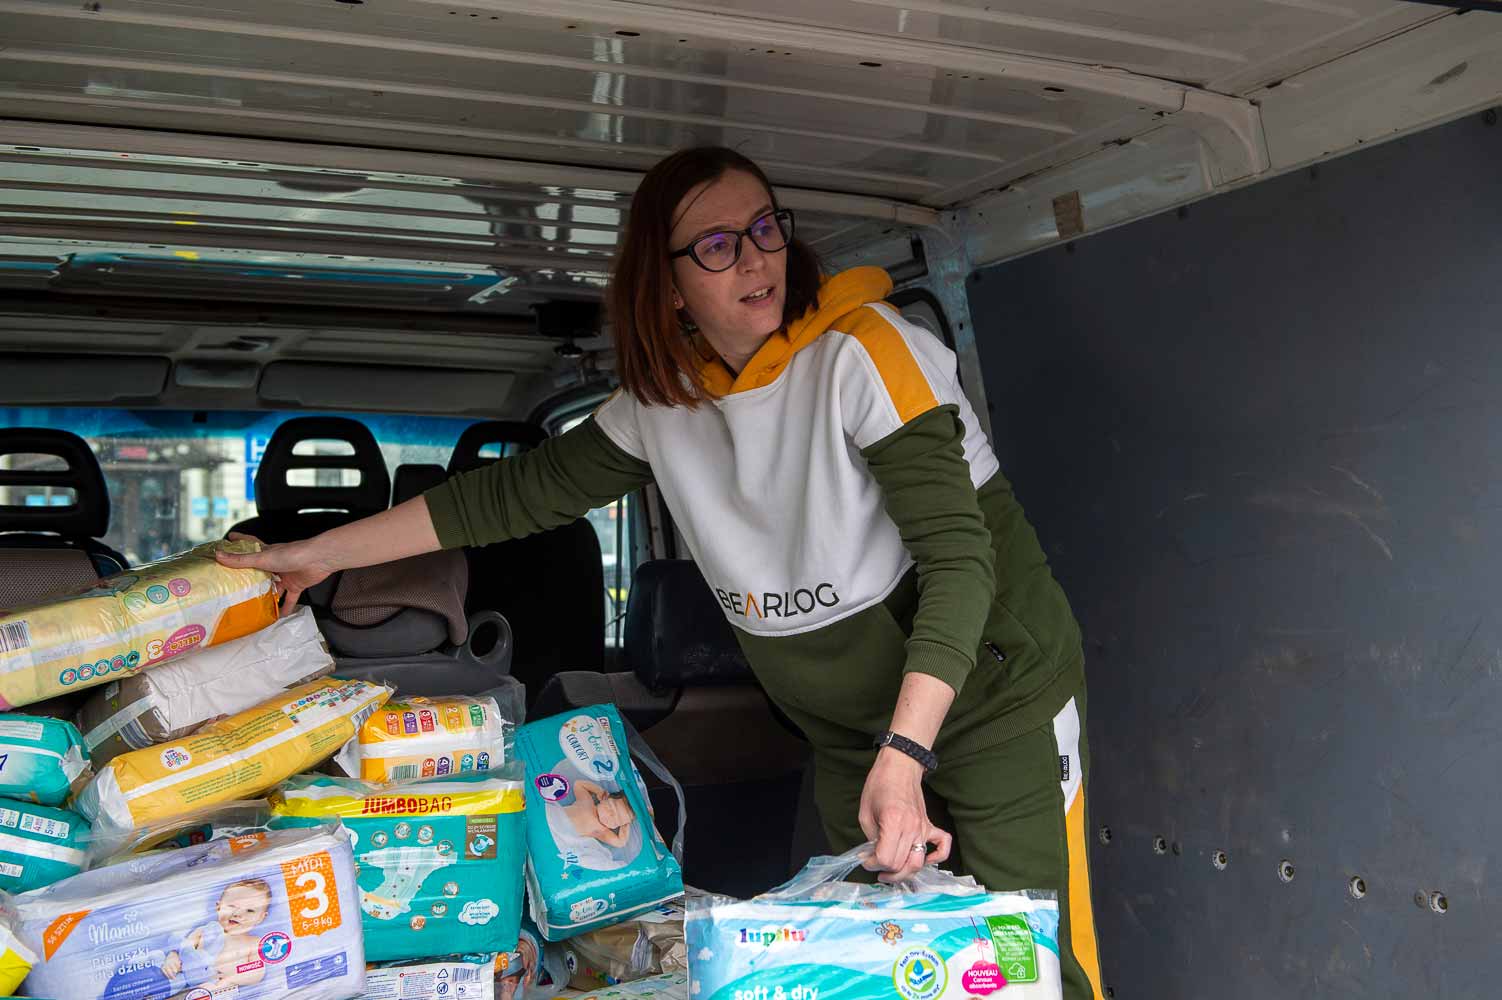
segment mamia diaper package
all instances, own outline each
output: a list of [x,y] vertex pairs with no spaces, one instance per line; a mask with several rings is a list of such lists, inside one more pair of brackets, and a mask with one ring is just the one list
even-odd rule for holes
[[83,817],[71,811],[13,801],[0,802],[0,889],[13,894],[39,888],[75,874],[87,866],[86,847],[90,832],[89,824]]
[[326,678],[291,689],[251,709],[210,724],[193,735],[150,748],[123,754],[105,765],[78,797],[75,807],[96,824],[96,838],[117,832],[123,837],[133,828],[151,825],[227,801],[253,797],[292,775],[315,767],[351,738],[361,723],[390,697],[391,688],[363,681]]
[[257,632],[134,675],[115,680],[95,692],[79,711],[76,720],[91,759],[97,767],[124,753],[182,737],[203,722],[249,709],[283,690],[333,672],[334,663],[319,632],[311,609],[305,607]]
[[1052,892],[989,893],[968,880],[928,867],[900,887],[840,883],[871,849],[869,844],[838,858],[814,858],[800,875],[773,892],[742,902],[711,896],[690,898],[686,923],[691,995],[697,1000],[761,1000],[775,996],[795,1000],[965,1000],[998,994],[998,1000],[1057,1000],[1061,995],[1057,898]]
[[[516,735],[516,753],[525,764],[527,777],[527,880],[532,918],[548,941],[557,941],[616,922],[659,905],[683,893],[680,864],[684,812],[681,788],[639,740],[629,744],[627,730],[614,705],[596,705],[524,725]],[[624,748],[628,748],[679,793],[679,830],[671,853],[655,828],[645,786]]]
[[87,776],[88,762],[84,755],[84,744],[78,731],[71,723],[53,718],[12,713],[0,716],[0,796],[53,806],[60,805],[68,796],[71,788]]
[[364,958],[353,857],[343,832],[326,827],[268,832],[144,856],[82,874],[15,899],[20,941],[41,957],[22,987],[25,996],[76,1000],[294,1000],[349,1000],[361,994],[364,980]]
[[491,769],[504,763],[504,726],[521,715],[517,709],[505,714],[494,694],[471,697],[402,697],[389,702],[361,726],[356,738],[339,754],[338,763],[351,776],[376,782],[416,780]]
[[259,543],[244,541],[211,543],[103,580],[89,588],[67,596],[0,613],[0,709],[29,704],[61,694],[118,679],[192,650],[210,647],[254,632],[276,621],[278,610],[271,575],[257,570],[225,568],[214,560],[215,551],[257,552]]

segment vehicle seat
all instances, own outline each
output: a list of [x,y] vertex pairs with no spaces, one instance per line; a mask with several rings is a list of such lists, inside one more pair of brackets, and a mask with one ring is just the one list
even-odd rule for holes
[[391,505],[394,507],[413,498],[442,483],[447,477],[447,472],[443,466],[436,464],[403,464],[396,468],[393,478]]
[[[386,509],[392,486],[384,458],[371,432],[362,423],[345,417],[314,417],[290,418],[276,429],[267,445],[255,478],[254,489],[258,514],[230,529],[270,543],[302,540]],[[357,469],[361,481],[355,486],[293,486],[287,481],[292,470]],[[294,455],[298,444],[314,440],[337,440],[351,445],[354,455]]]
[[[608,674],[573,671],[552,677],[529,716],[539,718],[602,702],[614,703],[683,786],[688,813],[684,880],[701,888],[746,898],[786,879],[790,873],[794,829],[808,749],[776,716],[752,672],[717,601],[693,561],[656,559],[638,566],[628,601],[624,637],[629,672]],[[659,791],[652,796],[659,829],[672,829],[676,821],[676,799]],[[765,816],[768,823],[747,823],[746,816]]]
[[[36,428],[9,428],[0,430],[0,457],[33,454],[52,456],[67,464],[63,470],[0,468],[0,489],[8,493],[0,502],[0,609],[20,606],[89,586],[103,577],[123,572],[127,567],[125,557],[100,540],[108,531],[110,512],[108,492],[100,464],[85,440],[69,431]],[[8,489],[45,486],[72,489],[74,498],[68,506],[28,506],[11,502]]]
[[[529,697],[536,697],[551,677],[565,670],[600,671],[604,662],[604,581],[598,537],[589,522],[582,518],[564,526],[517,539],[465,550],[470,566],[468,606],[472,614],[481,611],[498,611],[511,625],[514,645],[510,672],[527,687]],[[536,424],[492,420],[467,427],[457,444],[447,467],[449,475],[470,471],[500,459],[480,456],[487,445],[500,445],[499,452],[507,455],[533,448],[546,439],[546,433]]]

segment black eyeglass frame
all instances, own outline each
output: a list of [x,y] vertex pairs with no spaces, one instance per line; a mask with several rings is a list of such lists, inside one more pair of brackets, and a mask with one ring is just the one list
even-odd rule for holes
[[[720,273],[733,267],[739,261],[743,248],[743,239],[749,238],[764,253],[784,252],[795,236],[795,217],[792,209],[778,209],[758,217],[750,226],[742,230],[718,230],[696,238],[688,246],[669,253],[669,259],[674,260],[687,256],[700,268],[711,273]],[[710,268],[699,258],[696,248],[702,241],[719,236],[735,236],[735,250],[732,260],[723,268]],[[785,237],[782,246],[771,249],[762,246],[752,234],[752,230],[768,217],[777,219],[780,233],[785,228]]]

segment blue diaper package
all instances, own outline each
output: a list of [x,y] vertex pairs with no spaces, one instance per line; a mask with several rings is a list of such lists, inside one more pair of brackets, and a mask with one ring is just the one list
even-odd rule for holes
[[17,893],[39,888],[76,874],[87,866],[87,846],[91,827],[83,817],[72,811],[14,801],[0,802],[0,890]]
[[[680,863],[684,814],[682,790],[641,741],[629,732],[614,706],[602,703],[530,723],[517,730],[516,749],[526,768],[527,883],[531,916],[547,940],[556,941],[619,922],[683,893]],[[670,852],[654,826],[646,789],[629,755],[621,751],[628,749],[679,794],[679,828]]]
[[1058,945],[1059,909],[1054,892],[987,892],[973,882],[929,867],[901,886],[859,885],[842,881],[872,848],[867,845],[837,858],[814,858],[801,874],[780,888],[745,902],[714,896],[690,897],[685,930],[689,962],[689,995],[695,1000],[962,1000],[995,996],[995,1000],[1058,1000],[1062,996]]
[[289,780],[271,796],[272,826],[278,828],[340,819],[358,862],[361,918],[368,962],[425,958],[461,952],[507,953],[516,948],[522,906],[525,847],[523,775],[519,764],[509,763],[487,772],[472,772],[431,780],[383,784],[305,774]]
[[81,784],[89,769],[82,736],[72,723],[48,717],[5,713],[0,719],[0,797],[18,799],[49,806],[62,805],[74,784]]

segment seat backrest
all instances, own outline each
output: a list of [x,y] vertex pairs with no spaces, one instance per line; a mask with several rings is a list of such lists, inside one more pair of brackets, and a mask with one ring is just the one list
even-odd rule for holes
[[[276,429],[266,447],[254,481],[258,515],[233,527],[234,531],[252,535],[266,542],[297,541],[387,509],[392,486],[381,451],[370,431],[357,420],[341,417],[301,417],[288,420]],[[295,470],[358,470],[361,479],[356,486],[293,485],[288,477]],[[299,443],[318,440],[334,440],[348,444],[354,452],[350,455],[294,454]]]
[[[604,662],[605,610],[604,578],[598,537],[589,522],[582,518],[558,528],[466,551],[470,563],[469,611],[499,611],[510,624],[513,635],[512,675],[526,685],[529,698],[535,698],[553,675],[570,670],[601,671]],[[471,426],[462,434],[449,463],[449,475],[470,471],[500,459],[480,456],[487,444],[512,445],[523,452],[546,441],[546,432],[535,424],[492,420]]]
[[396,467],[393,479],[391,504],[394,507],[413,498],[442,483],[447,477],[447,471],[443,466],[436,464],[403,464]]
[[624,633],[626,662],[646,688],[656,691],[703,686],[755,683],[754,675],[717,600],[693,560],[661,560],[646,561],[635,570],[625,621]]
[[[41,428],[0,428],[0,459],[9,458],[3,465],[24,467],[0,468],[0,609],[24,605],[92,584],[102,577],[124,571],[126,558],[99,540],[108,532],[110,504],[102,469],[86,441],[71,432]],[[17,502],[13,491],[29,487],[48,487],[73,491],[68,504],[32,506]],[[20,456],[46,456],[41,463]]]

